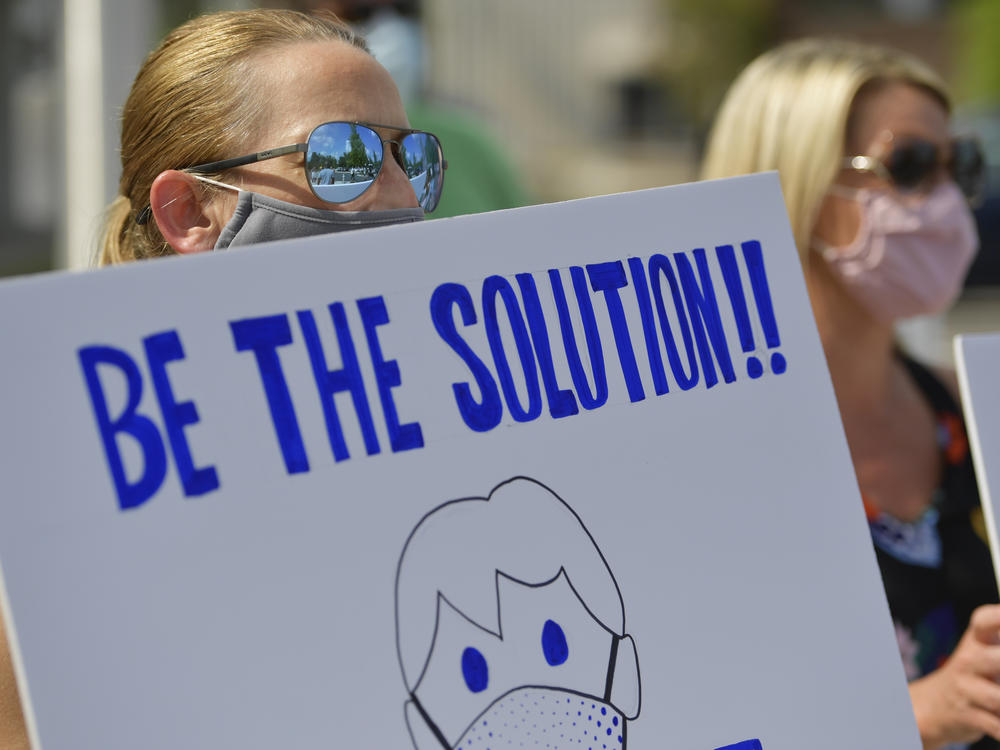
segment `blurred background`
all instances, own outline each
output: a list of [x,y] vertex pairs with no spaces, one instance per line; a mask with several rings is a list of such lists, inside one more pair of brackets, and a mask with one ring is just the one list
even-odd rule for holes
[[798,36],[822,34],[886,43],[919,54],[950,81],[957,103],[956,130],[978,132],[991,165],[990,188],[976,212],[983,246],[958,307],[946,317],[908,322],[901,332],[917,353],[945,363],[949,358],[951,332],[1000,329],[1000,0],[433,0],[2,0],[0,93],[4,116],[0,123],[0,276],[87,266],[103,209],[118,190],[118,113],[143,57],[169,29],[198,12],[256,6],[333,9],[367,33],[376,55],[397,79],[413,125],[440,133],[450,164],[441,214],[450,215],[674,184],[695,179],[705,134],[728,83],[750,59],[774,44]]

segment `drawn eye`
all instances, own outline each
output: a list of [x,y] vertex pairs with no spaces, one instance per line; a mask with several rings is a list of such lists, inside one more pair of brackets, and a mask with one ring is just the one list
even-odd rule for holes
[[560,625],[549,618],[544,624],[541,638],[542,648],[547,663],[551,666],[558,666],[567,661],[569,650],[564,631]]
[[488,667],[485,658],[480,651],[473,647],[468,647],[463,651],[461,663],[463,677],[468,688],[474,694],[485,690],[488,684]]

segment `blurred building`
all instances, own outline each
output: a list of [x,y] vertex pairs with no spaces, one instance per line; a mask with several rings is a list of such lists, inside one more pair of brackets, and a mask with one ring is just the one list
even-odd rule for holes
[[693,176],[692,146],[686,124],[675,116],[655,75],[666,31],[661,4],[655,0],[545,0],[426,0],[426,23],[430,52],[430,80],[437,97],[468,103],[484,114],[521,165],[533,193],[548,201],[600,194],[685,181]]
[[[545,201],[679,182],[692,177],[691,149],[658,136],[664,111],[651,75],[660,41],[657,0],[544,0],[426,0],[424,10],[433,96],[475,112],[501,138],[531,193]],[[64,267],[87,266],[104,208],[118,190],[118,113],[144,55],[167,30],[195,12],[253,5],[249,0],[204,2],[163,0],[5,0],[2,27],[4,67],[0,80],[4,114],[0,155],[0,275]],[[637,148],[635,143],[648,138],[656,148]]]
[[116,194],[119,172],[119,113],[141,61],[162,33],[194,12],[246,3],[157,0],[2,0],[0,15],[0,100],[4,114],[0,128],[0,276],[59,268],[80,268],[88,264],[104,208]]
[[61,78],[57,60],[61,52],[61,36],[52,18],[61,14],[60,0],[35,0],[31,2],[7,2],[3,7],[4,18],[0,26],[0,55],[3,61],[0,94],[4,115],[0,122],[0,198],[0,273],[19,273],[50,267],[64,191],[62,186],[63,148],[61,133]]
[[[916,52],[948,75],[962,74],[962,53],[983,23],[967,22],[965,36],[956,36],[955,15],[969,7],[1000,7],[994,0],[735,0],[423,0],[421,6],[427,45],[427,79],[434,99],[465,108],[490,126],[536,200],[551,201],[675,183],[695,179],[701,141],[728,82],[746,62],[767,47],[786,38],[817,33],[881,41]],[[3,0],[0,90],[5,114],[0,135],[0,274],[87,264],[102,209],[116,192],[118,173],[118,113],[143,56],[167,30],[195,12],[253,5],[250,0]]]

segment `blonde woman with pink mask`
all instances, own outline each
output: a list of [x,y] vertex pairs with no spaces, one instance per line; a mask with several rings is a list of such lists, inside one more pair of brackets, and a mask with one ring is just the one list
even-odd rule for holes
[[989,554],[981,534],[979,501],[952,377],[921,366],[897,349],[893,324],[906,317],[942,312],[957,298],[978,243],[968,201],[981,187],[984,164],[976,141],[954,137],[950,130],[948,94],[939,77],[915,58],[881,47],[817,39],[791,42],[762,55],[743,71],[725,97],[709,140],[703,171],[704,179],[778,169],[812,305],[829,366],[887,594],[924,748],[1000,748],[1000,609]]

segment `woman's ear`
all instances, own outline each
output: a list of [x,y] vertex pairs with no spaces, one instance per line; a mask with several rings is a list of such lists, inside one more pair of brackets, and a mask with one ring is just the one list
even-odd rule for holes
[[159,174],[153,181],[150,191],[150,203],[153,215],[163,238],[175,251],[182,254],[212,250],[227,220],[223,215],[233,213],[224,209],[225,200],[206,202],[205,192],[201,184],[193,175],[177,170],[168,170]]

